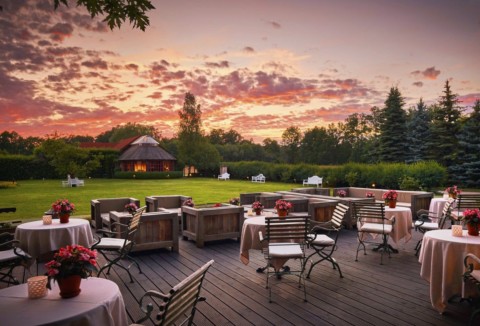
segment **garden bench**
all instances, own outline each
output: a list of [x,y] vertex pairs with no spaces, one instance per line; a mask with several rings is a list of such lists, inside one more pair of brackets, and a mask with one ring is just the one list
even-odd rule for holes
[[220,175],[218,175],[218,180],[225,180],[225,181],[230,179],[230,174],[228,173],[224,173]]
[[256,176],[252,176],[251,180],[252,182],[256,182],[265,183],[266,179],[266,177],[262,174],[260,174]]
[[303,179],[303,186],[308,185],[315,185],[318,187],[322,186],[323,180],[323,178],[321,178],[315,175],[316,176],[308,177],[308,179]]

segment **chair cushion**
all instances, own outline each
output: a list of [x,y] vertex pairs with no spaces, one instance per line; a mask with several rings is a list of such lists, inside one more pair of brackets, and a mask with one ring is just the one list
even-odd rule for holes
[[[96,249],[105,249],[118,250],[122,248],[125,242],[125,239],[117,238],[110,238],[106,237],[101,239],[100,243],[93,248]],[[127,246],[130,242],[131,241],[127,241]]]
[[480,270],[474,270],[471,272],[471,276],[477,280],[479,283],[480,281]]
[[[0,262],[5,262],[21,258],[21,257],[15,254],[13,249],[9,249],[9,250],[0,251]],[[19,254],[23,254],[23,251],[19,249],[17,249],[17,251]]]
[[303,257],[303,253],[302,249],[299,244],[293,243],[276,243],[274,244],[270,244],[269,247],[269,256],[278,258],[282,257],[287,258],[287,257],[294,258],[299,258]]
[[388,234],[392,232],[392,225],[388,224],[372,223],[366,223],[361,226],[361,227],[359,231],[364,232],[374,233],[378,233],[383,234],[383,233]]
[[315,234],[309,234],[308,237],[313,239],[314,237],[314,240],[310,242],[311,244],[327,246],[331,246],[335,244],[335,241],[326,235],[324,234],[317,234],[316,238],[315,239]]
[[420,221],[416,221],[414,225],[423,229],[430,230],[435,230],[439,229],[439,227],[438,223],[434,222],[426,222],[422,224]]

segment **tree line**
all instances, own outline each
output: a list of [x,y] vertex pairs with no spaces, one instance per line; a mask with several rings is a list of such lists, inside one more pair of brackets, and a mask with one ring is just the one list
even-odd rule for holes
[[[282,133],[280,141],[269,138],[264,139],[261,145],[246,139],[238,132],[234,130],[215,129],[205,132],[202,125],[202,111],[193,94],[187,92],[183,106],[179,111],[179,125],[176,136],[170,138],[162,137],[162,133],[153,126],[131,123],[117,126],[94,137],[77,135],[63,136],[54,134],[44,138],[34,137],[23,138],[15,132],[4,131],[0,136],[0,154],[33,154],[60,161],[58,165],[68,165],[69,157],[75,154],[81,166],[93,169],[104,163],[105,153],[93,153],[71,150],[83,142],[114,142],[137,135],[150,135],[160,141],[160,145],[177,157],[179,170],[185,165],[194,166],[201,171],[209,172],[217,172],[221,162],[258,161],[295,164],[300,163],[323,165],[338,165],[351,162],[362,163],[396,162],[409,163],[431,160],[435,161],[448,168],[450,181],[467,186],[479,187],[480,181],[480,100],[476,101],[472,110],[468,113],[460,105],[458,97],[451,89],[450,83],[446,80],[443,92],[436,103],[428,106],[420,99],[416,106],[406,109],[404,98],[397,87],[392,87],[382,107],[372,107],[368,114],[356,113],[349,116],[342,122],[332,123],[325,127],[314,127],[303,132],[296,126],[290,126]],[[58,146],[68,148],[62,152]]]

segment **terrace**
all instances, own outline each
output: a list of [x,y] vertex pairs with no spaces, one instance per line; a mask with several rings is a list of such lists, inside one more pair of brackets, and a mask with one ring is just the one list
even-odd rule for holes
[[140,275],[134,268],[132,273],[136,283],[129,283],[127,275],[117,267],[108,278],[119,284],[130,321],[138,319],[141,314],[137,301],[146,290],[155,289],[166,291],[209,260],[214,259],[215,263],[208,271],[202,292],[208,301],[199,303],[194,323],[200,325],[364,325],[466,325],[470,311],[469,303],[456,301],[449,304],[446,312],[442,315],[432,308],[429,297],[429,284],[419,276],[420,266],[413,247],[421,235],[415,232],[412,240],[399,246],[399,254],[394,254],[383,265],[379,265],[379,254],[369,250],[368,255],[359,257],[359,261],[355,263],[355,252],[357,244],[356,230],[343,230],[339,242],[339,249],[335,254],[344,274],[343,280],[326,262],[317,265],[307,283],[307,303],[303,302],[302,292],[292,283],[274,287],[273,303],[269,303],[265,282],[265,275],[256,273],[256,269],[265,265],[263,255],[258,251],[250,250],[250,264],[246,266],[239,261],[239,242],[232,240],[210,241],[202,248],[198,248],[193,241],[180,240],[179,254],[165,249],[143,252],[135,254],[144,272]]

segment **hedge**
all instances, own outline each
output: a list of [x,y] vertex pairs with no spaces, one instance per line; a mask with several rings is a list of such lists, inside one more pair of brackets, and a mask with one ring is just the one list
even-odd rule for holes
[[426,190],[441,186],[447,181],[447,169],[436,162],[432,161],[424,161],[411,164],[397,163],[384,163],[374,164],[350,163],[339,166],[324,166],[304,164],[298,164],[294,165],[286,164],[278,164],[253,161],[249,162],[225,162],[221,164],[227,167],[232,179],[249,179],[253,176],[263,173],[268,181],[277,181],[297,183],[302,183],[302,180],[314,175],[323,176],[323,185],[327,187],[338,187],[347,186],[370,187],[396,189],[400,189],[400,185],[407,185],[418,184],[418,190]]
[[118,171],[116,172],[115,173],[115,178],[124,179],[167,179],[182,178],[183,176],[183,172],[181,171],[156,172],[122,172]]

